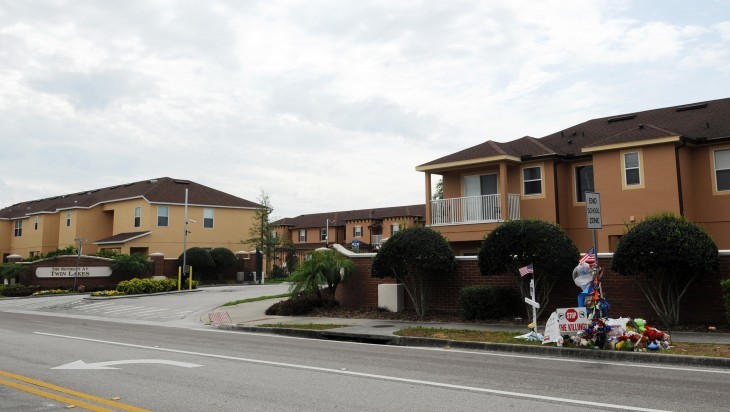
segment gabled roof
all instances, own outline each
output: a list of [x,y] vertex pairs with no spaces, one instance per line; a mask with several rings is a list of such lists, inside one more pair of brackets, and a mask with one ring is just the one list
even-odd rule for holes
[[380,220],[388,218],[415,217],[422,219],[425,215],[425,204],[416,205],[400,206],[370,209],[364,209],[323,213],[301,215],[293,218],[283,218],[271,223],[274,226],[285,226],[291,229],[314,228],[321,228],[327,226],[327,219],[329,219],[329,226],[333,227],[340,226],[345,226],[348,221],[365,220]]
[[157,178],[153,179],[81,192],[18,203],[0,210],[0,219],[14,219],[36,214],[49,213],[55,213],[61,210],[80,208],[90,208],[99,204],[108,203],[137,198],[142,198],[150,203],[165,204],[185,204],[185,189],[188,188],[188,205],[219,207],[255,209],[261,205],[223,192],[188,180],[175,179],[167,177]]
[[148,235],[152,233],[151,231],[145,231],[141,232],[132,232],[122,233],[109,237],[98,240],[93,242],[93,244],[122,244],[135,239]]
[[598,147],[647,141],[654,139],[669,139],[677,136],[681,139],[699,143],[730,139],[730,98],[716,100],[593,119],[537,139],[528,136],[508,142],[503,143],[488,141],[418,166],[416,170],[421,171],[466,166],[493,161],[528,161],[534,158],[544,156],[556,156],[561,157],[580,156],[593,151]]

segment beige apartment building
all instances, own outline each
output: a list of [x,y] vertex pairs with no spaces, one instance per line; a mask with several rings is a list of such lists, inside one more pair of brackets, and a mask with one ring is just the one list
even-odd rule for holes
[[[125,254],[139,253],[143,254],[162,253],[171,259],[183,253],[183,246],[209,248],[224,247],[234,251],[251,249],[252,245],[241,245],[241,240],[247,238],[255,211],[261,205],[191,181],[164,177],[19,203],[0,210],[0,251],[4,262],[8,255],[18,255],[27,258],[70,246],[78,246],[78,239],[83,239],[83,254],[92,254],[101,250],[114,251]],[[187,194],[188,232],[185,237],[186,189]]]
[[[526,137],[504,143],[489,141],[420,165],[415,169],[425,174],[426,224],[443,233],[451,242],[457,254],[476,254],[484,236],[506,219],[540,218],[562,226],[582,251],[592,246],[592,231],[587,228],[585,192],[600,193],[602,227],[597,233],[599,253],[614,251],[619,240],[629,226],[656,212],[669,211],[698,223],[711,235],[720,249],[730,249],[730,98],[593,119],[540,138]],[[432,181],[438,176],[443,179],[443,199],[432,200]]]
[[301,215],[293,218],[283,218],[272,223],[275,232],[284,244],[290,243],[298,250],[307,251],[336,243],[350,247],[355,243],[368,250],[375,248],[397,231],[407,227],[423,225],[425,205],[415,205],[321,213]]

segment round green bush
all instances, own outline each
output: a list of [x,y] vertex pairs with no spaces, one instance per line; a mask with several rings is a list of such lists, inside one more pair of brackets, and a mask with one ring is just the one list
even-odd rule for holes
[[464,318],[468,320],[479,319],[499,319],[509,315],[514,315],[519,309],[519,304],[520,300],[518,291],[513,288],[504,286],[486,285],[476,285],[461,289],[458,302]]

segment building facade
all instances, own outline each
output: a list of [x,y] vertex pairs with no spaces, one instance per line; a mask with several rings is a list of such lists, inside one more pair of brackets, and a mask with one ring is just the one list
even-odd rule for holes
[[413,226],[423,226],[425,205],[411,205],[382,208],[353,210],[302,215],[292,218],[284,218],[271,223],[282,244],[292,244],[297,250],[309,251],[320,247],[338,244],[351,247],[355,244],[364,249],[369,250],[375,248],[399,230]]
[[[0,250],[4,262],[10,254],[28,258],[71,246],[77,246],[81,238],[84,254],[91,254],[104,250],[127,254],[140,253],[146,255],[158,252],[175,258],[183,252],[183,246],[208,248],[223,247],[233,250],[251,250],[251,245],[241,245],[241,240],[247,237],[255,211],[261,205],[191,181],[165,177],[19,203],[0,210]],[[188,194],[187,204],[188,234],[185,234],[186,189]]]
[[[508,142],[489,141],[418,166],[415,170],[424,172],[426,184],[426,224],[442,232],[452,243],[458,255],[476,254],[484,236],[506,219],[537,218],[559,224],[583,251],[593,244],[592,231],[587,228],[585,192],[600,193],[602,227],[597,233],[599,252],[613,252],[626,229],[651,214],[666,211],[681,215],[702,226],[715,241],[720,249],[730,249],[730,99],[716,100],[589,120],[541,138],[525,137]],[[443,199],[431,200],[431,182],[434,175],[443,178]]]

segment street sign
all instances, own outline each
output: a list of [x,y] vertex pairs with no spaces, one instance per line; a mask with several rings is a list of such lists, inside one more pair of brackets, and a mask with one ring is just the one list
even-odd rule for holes
[[585,192],[586,205],[587,219],[587,225],[588,229],[602,229],[601,205],[600,204],[600,194],[593,192]]

